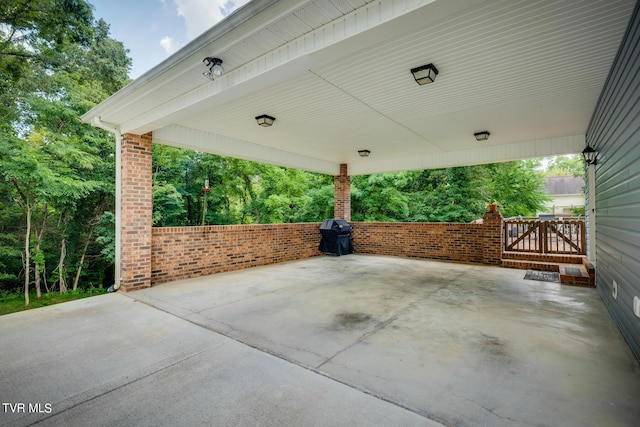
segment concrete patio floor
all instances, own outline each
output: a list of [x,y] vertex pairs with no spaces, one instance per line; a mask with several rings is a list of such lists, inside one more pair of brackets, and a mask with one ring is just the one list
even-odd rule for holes
[[526,271],[389,257],[351,255],[340,257],[321,257],[166,284],[127,294],[112,294],[0,317],[0,398],[3,403],[47,404],[37,413],[15,411],[5,405],[0,412],[0,425],[27,425],[40,421],[45,425],[318,425],[575,426],[635,426],[640,418],[640,367],[594,289],[569,287],[554,283],[523,280]]

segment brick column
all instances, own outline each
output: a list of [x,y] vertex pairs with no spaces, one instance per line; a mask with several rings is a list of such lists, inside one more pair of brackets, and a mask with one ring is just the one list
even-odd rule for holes
[[493,210],[489,209],[483,216],[483,248],[482,252],[484,264],[501,265],[501,260],[503,244],[503,234],[502,230],[503,222],[503,216],[497,209]]
[[351,221],[351,210],[350,187],[350,178],[347,173],[347,164],[340,164],[340,175],[334,177],[334,218],[339,219],[343,219],[347,221]]
[[121,256],[120,271],[121,277],[120,290],[127,291],[151,287],[151,244],[152,222],[152,135],[149,133],[144,135],[126,134],[122,135],[121,165],[121,243]]

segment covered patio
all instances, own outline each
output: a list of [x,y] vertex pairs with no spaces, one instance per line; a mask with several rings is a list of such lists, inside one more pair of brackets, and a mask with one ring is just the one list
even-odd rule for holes
[[[354,175],[477,164],[583,152],[588,147],[598,158],[586,166],[588,255],[596,270],[596,290],[636,357],[640,357],[640,216],[639,141],[640,129],[640,18],[637,0],[537,1],[353,0],[253,0],[162,63],[84,115],[83,120],[113,132],[117,141],[116,224],[116,287],[123,291],[141,290],[165,282],[173,282],[138,295],[190,290],[176,281],[252,267],[304,259],[320,262],[318,224],[262,224],[159,229],[152,227],[151,160],[152,144],[165,144],[333,175],[335,184],[335,217],[350,220],[350,177]],[[502,218],[498,211],[485,215],[483,224],[354,224],[354,236],[361,253],[472,262],[472,283],[484,283],[482,274],[502,263]],[[443,385],[432,396],[434,405],[449,385],[444,379],[458,371],[478,380],[470,368],[492,351],[501,366],[511,363],[504,346],[519,318],[528,318],[527,327],[545,323],[555,299],[529,317],[531,295],[515,293],[521,307],[509,316],[484,306],[493,317],[471,335],[463,333],[465,323],[447,332],[466,345],[484,347],[484,356],[437,379]],[[325,368],[339,375],[340,341],[321,349],[278,342],[269,348],[270,331],[255,331],[255,345],[320,372]],[[564,314],[538,332],[560,345],[574,329],[579,333],[596,317],[583,318],[581,323]],[[390,318],[360,308],[343,312],[361,328],[373,328]],[[578,348],[607,366],[608,345],[599,345],[595,329]],[[234,325],[225,330],[225,318],[192,312],[188,305],[182,308],[196,321],[233,336]],[[535,352],[541,359],[523,359],[523,372],[553,371],[560,356],[537,366],[548,354]],[[429,345],[418,348],[421,356],[447,370],[449,343],[432,355]],[[449,302],[456,308],[477,291],[459,292],[455,286],[432,291],[433,297],[451,292]],[[576,353],[565,347],[557,352],[569,357],[553,377],[570,376]],[[513,420],[522,419],[490,400],[478,406]],[[397,248],[379,243],[371,230],[392,230]],[[500,300],[501,279],[495,279],[480,300]],[[479,399],[456,396],[454,407],[463,415]],[[432,69],[431,83],[419,85],[415,69]],[[618,337],[606,316],[592,326]],[[431,376],[419,364],[397,375]],[[455,312],[470,322],[484,311],[466,312],[467,306]],[[558,292],[589,298],[591,290],[566,289]],[[589,389],[574,381],[563,390],[577,393]],[[532,349],[526,341],[514,349],[521,355]],[[363,348],[365,341],[355,341],[344,354]],[[506,325],[503,337],[488,332],[499,325]],[[265,115],[275,119],[270,127],[260,125]],[[495,382],[491,392],[508,399]],[[480,371],[489,382],[495,371]],[[386,306],[373,296],[368,304]],[[364,380],[357,387],[377,389]],[[416,413],[429,415],[433,409],[416,409]],[[299,349],[293,356],[283,351],[289,347]],[[544,387],[562,386],[548,379]],[[403,405],[421,407],[409,398]],[[536,350],[547,349],[542,338]],[[523,403],[521,415],[531,409]],[[345,369],[356,375],[360,368]],[[383,328],[377,338],[391,330]],[[524,329],[516,335],[528,337]]]
[[[85,121],[113,132],[117,140],[116,225],[116,288],[128,291],[187,277],[319,255],[307,224],[284,230],[273,227],[157,230],[152,228],[151,145],[164,144],[333,175],[335,179],[334,217],[351,221],[350,177],[354,175],[478,164],[582,152],[586,145],[586,132],[633,11],[635,0],[600,0],[557,2],[377,0],[336,1],[332,0],[253,0],[83,116]],[[422,252],[426,258],[500,264],[500,237],[484,230],[482,239],[463,243],[468,247],[483,247],[484,254]],[[394,255],[398,255],[413,243],[408,227],[401,229],[403,246]],[[286,251],[279,242],[283,233],[296,236],[294,247]],[[591,241],[595,240],[595,215],[588,215]],[[422,239],[417,245],[436,247],[441,243]],[[590,260],[596,261],[595,246],[588,246]],[[433,227],[427,226],[418,234],[428,236]],[[595,204],[595,192],[589,192],[589,205]],[[252,239],[268,245],[255,249]],[[359,239],[368,239],[372,233],[360,232]],[[441,232],[431,239],[447,239]],[[164,269],[179,260],[171,271]]]
[[564,287],[557,283],[525,281],[523,271],[497,267],[367,255],[351,255],[339,257],[319,257],[174,282],[131,293],[117,293],[4,316],[0,328],[3,350],[0,354],[3,380],[0,390],[16,402],[42,403],[41,413],[3,411],[0,418],[2,425],[147,425],[233,425],[378,426],[382,425],[461,426],[634,426],[640,417],[640,373],[635,359],[593,288]]
[[[525,1],[373,0],[253,0],[128,86],[85,114],[82,120],[113,132],[117,144],[116,219],[116,288],[127,291],[6,316],[0,322],[2,395],[11,397],[0,416],[0,425],[93,425],[352,425],[635,426],[640,418],[640,282],[640,149],[640,11],[636,0]],[[596,264],[596,289],[524,280],[524,271],[501,268],[502,218],[499,212],[486,213],[483,224],[353,224],[358,255],[320,257],[318,224],[261,224],[157,229],[152,226],[152,144],[165,144],[333,175],[335,179],[335,217],[350,220],[350,175],[459,166],[582,152],[589,145],[599,157],[587,167],[588,255]],[[439,71],[431,84],[419,85],[410,71],[431,64]],[[397,246],[384,245],[375,238],[379,229],[392,230]],[[255,119],[265,114],[276,118],[272,127],[259,126]],[[222,59],[223,72],[208,68]],[[488,140],[473,136],[487,131]]]

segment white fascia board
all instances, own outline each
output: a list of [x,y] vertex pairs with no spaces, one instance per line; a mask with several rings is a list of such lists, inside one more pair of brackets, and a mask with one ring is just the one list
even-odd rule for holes
[[195,57],[202,58],[201,51],[207,49],[212,42],[230,33],[274,4],[278,3],[278,10],[282,9],[287,12],[300,6],[300,0],[252,0],[206,31],[158,65],[154,67],[80,117],[84,122],[89,123],[96,117],[100,117],[107,113],[123,109],[137,100],[160,88],[169,81],[176,78],[180,75],[202,67],[202,62],[191,60]]
[[340,174],[340,165],[336,163],[301,155],[225,136],[180,126],[172,125],[153,131],[153,142],[183,148],[219,155],[277,165],[336,176]]
[[[368,4],[356,10],[312,31],[225,74],[212,82],[208,82],[197,88],[151,110],[143,113],[122,124],[121,128],[123,132],[142,134],[172,123],[172,116],[177,113],[190,114],[185,110],[200,105],[227,91],[227,97],[232,99],[238,97],[233,92],[238,91],[246,95],[247,91],[242,86],[250,81],[268,74],[289,73],[308,61],[311,55],[336,44],[433,3],[438,0],[380,0]],[[310,69],[313,64],[309,63],[298,72]],[[267,87],[270,83],[266,81],[260,86]]]
[[585,134],[569,136],[484,147],[464,151],[440,153],[377,161],[370,157],[360,162],[349,164],[349,174],[353,176],[377,173],[432,169],[460,166],[468,166],[550,156],[579,153],[584,149],[586,142]]

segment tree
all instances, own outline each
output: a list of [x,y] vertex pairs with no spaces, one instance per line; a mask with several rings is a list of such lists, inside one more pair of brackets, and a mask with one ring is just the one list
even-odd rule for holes
[[[165,226],[213,224],[238,224],[318,221],[333,215],[333,177],[265,164],[175,148],[156,144],[153,148],[153,158],[154,226]],[[205,182],[209,183],[209,191],[204,191]]]
[[564,156],[556,156],[547,160],[547,164],[545,170],[545,176],[551,177],[552,176],[572,176],[576,177],[580,176],[584,176],[585,169],[584,162],[580,155],[566,155]]
[[518,216],[533,216],[544,207],[544,202],[550,200],[544,188],[544,176],[540,169],[540,160],[535,159],[512,162],[508,162],[489,165],[492,178],[489,192],[491,200],[498,203],[501,211],[505,217]]
[[351,191],[352,201],[352,219],[355,221],[402,221],[409,216],[409,198],[403,191],[407,184],[408,173],[391,173],[360,176],[353,177],[351,181],[352,187]]
[[[94,228],[103,211],[113,204],[114,155],[112,137],[105,132],[82,123],[79,118],[82,113],[127,83],[130,61],[122,44],[108,37],[108,25],[101,20],[94,24],[90,5],[84,0],[13,0],[0,4],[0,87],[0,114],[4,120],[0,121],[0,183],[10,192],[0,202],[12,216],[19,215],[24,219],[10,232],[15,233],[22,227],[25,304],[28,304],[31,265],[34,261],[35,285],[39,286],[41,273],[46,273],[46,265],[57,265],[56,274],[59,289],[64,290],[68,273],[75,273],[74,288],[78,286],[92,241]],[[16,273],[3,273],[3,277],[18,277]],[[6,245],[0,251],[12,251]],[[7,244],[16,239],[3,239]]]
[[410,221],[433,222],[467,222],[482,217],[488,203],[497,202],[505,216],[526,215],[534,215],[547,198],[543,190],[544,178],[537,161],[519,161],[466,167],[459,167],[388,174],[382,174],[352,178],[352,219],[360,221]]
[[468,222],[481,216],[485,209],[488,198],[487,183],[489,178],[485,166],[464,167],[420,171],[414,176],[408,188],[411,195],[411,221],[440,222]]
[[[316,211],[311,209],[312,204],[321,202],[319,189],[327,186],[330,177],[289,168],[265,165],[261,165],[259,173],[260,190],[257,194],[256,207],[261,214],[261,222],[268,223],[288,223],[308,221],[318,221],[322,219],[327,206],[323,209],[318,206]],[[331,185],[331,199],[333,202],[333,185]]]
[[[16,195],[15,199],[25,215],[25,247],[24,251],[25,261],[25,304],[29,303],[29,286],[30,274],[32,219],[35,211],[42,211],[40,231],[37,235],[36,256],[41,249],[40,244],[48,219],[50,206],[58,206],[57,210],[61,223],[65,222],[62,213],[66,210],[74,208],[78,201],[100,186],[100,181],[86,180],[77,171],[83,168],[89,169],[98,162],[96,158],[50,135],[34,131],[28,140],[13,137],[10,144],[0,142],[0,168],[4,179],[12,184]],[[41,267],[42,257],[38,256],[36,269]],[[69,164],[76,164],[71,168]],[[65,247],[61,242],[61,248]]]
[[7,123],[16,119],[20,112],[19,101],[23,92],[36,89],[30,82],[29,78],[30,71],[35,67],[51,70],[57,67],[62,61],[61,53],[70,45],[86,46],[91,38],[93,33],[91,5],[83,0],[5,0],[0,3],[0,118]]

